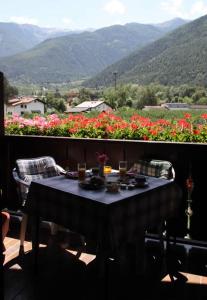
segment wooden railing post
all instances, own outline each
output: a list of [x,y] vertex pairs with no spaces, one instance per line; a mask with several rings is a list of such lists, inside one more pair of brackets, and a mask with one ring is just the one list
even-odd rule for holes
[[0,137],[3,136],[4,136],[5,129],[4,128],[4,76],[2,72],[0,72]]
[[3,199],[3,171],[4,167],[3,146],[4,129],[4,77],[2,72],[0,72],[0,205],[2,209]]

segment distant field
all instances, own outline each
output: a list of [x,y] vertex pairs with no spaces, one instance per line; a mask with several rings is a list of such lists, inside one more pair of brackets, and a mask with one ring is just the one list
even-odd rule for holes
[[[135,113],[141,115],[141,116],[150,118],[153,121],[160,119],[165,119],[170,120],[175,119],[179,119],[183,118],[185,114],[189,114],[194,118],[198,118],[201,114],[206,113],[207,113],[207,110],[167,110],[165,109],[145,111],[132,109],[128,109],[120,109],[114,112],[114,114],[115,114],[122,117],[123,119],[128,120],[129,120],[131,116],[135,114]],[[87,113],[87,116],[95,116],[99,114],[99,112],[90,112],[92,113]]]

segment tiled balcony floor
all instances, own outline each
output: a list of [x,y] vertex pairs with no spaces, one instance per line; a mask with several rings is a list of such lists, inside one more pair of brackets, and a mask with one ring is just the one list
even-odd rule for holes
[[[18,235],[19,223],[11,224],[10,231],[5,241],[6,251],[6,256],[4,266],[4,300],[10,300],[75,299],[114,299],[151,299],[170,300],[174,299],[203,300],[207,300],[207,249],[191,248],[181,245],[176,246],[175,253],[179,271],[186,275],[188,281],[177,281],[174,283],[170,282],[169,276],[163,272],[160,276],[156,255],[157,255],[157,242],[148,241],[146,245],[147,253],[147,266],[145,276],[136,276],[129,268],[121,272],[115,261],[109,261],[107,271],[106,281],[98,276],[93,245],[87,246],[80,256],[76,253],[80,246],[80,241],[76,235],[70,234],[60,233],[54,241],[49,239],[48,230],[42,228],[41,247],[39,255],[39,269],[38,276],[35,277],[33,271],[33,260],[30,241],[25,242],[25,254],[22,256],[18,256],[19,244]],[[50,240],[48,245],[45,244]]]

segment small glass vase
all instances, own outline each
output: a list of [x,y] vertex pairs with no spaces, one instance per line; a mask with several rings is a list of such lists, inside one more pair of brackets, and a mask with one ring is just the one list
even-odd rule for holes
[[101,177],[105,177],[104,174],[104,164],[99,164],[99,176]]

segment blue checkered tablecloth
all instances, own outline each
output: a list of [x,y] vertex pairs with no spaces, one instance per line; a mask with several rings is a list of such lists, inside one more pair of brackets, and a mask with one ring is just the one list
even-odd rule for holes
[[113,249],[119,247],[122,243],[133,242],[150,227],[158,225],[162,221],[174,216],[178,209],[181,198],[181,191],[175,182],[160,178],[148,177],[149,186],[142,188],[138,188],[131,190],[122,190],[117,193],[108,193],[104,188],[100,190],[85,190],[80,187],[77,180],[66,179],[63,175],[50,178],[32,181],[25,207],[26,212],[31,215],[36,215],[45,220],[51,221],[64,226],[91,239],[97,240]]

